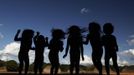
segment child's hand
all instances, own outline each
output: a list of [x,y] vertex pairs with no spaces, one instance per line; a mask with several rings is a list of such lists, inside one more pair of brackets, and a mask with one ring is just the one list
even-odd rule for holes
[[68,55],[66,54],[62,57],[64,58]]
[[17,33],[20,33],[21,31],[22,30],[18,29]]
[[82,61],[84,61],[84,56],[82,56]]

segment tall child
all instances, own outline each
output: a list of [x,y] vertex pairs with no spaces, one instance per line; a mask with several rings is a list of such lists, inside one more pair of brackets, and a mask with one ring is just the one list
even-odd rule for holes
[[29,66],[29,58],[28,53],[31,48],[32,50],[31,44],[32,46],[32,40],[34,33],[34,31],[30,29],[26,29],[22,32],[22,36],[21,37],[17,37],[19,36],[21,30],[18,30],[14,38],[15,41],[20,41],[21,42],[20,46],[19,55],[18,53],[19,64],[20,62],[19,67],[19,75],[23,74],[22,73],[23,67],[25,62],[25,75],[27,75],[28,70]]
[[65,54],[63,57],[64,59],[66,57],[69,49],[70,49],[70,74],[72,75],[75,68],[75,72],[77,73],[74,74],[79,75],[79,71],[80,57],[80,53],[82,57],[82,60],[84,60],[83,49],[83,44],[82,39],[81,30],[78,26],[74,25],[72,26],[67,30],[69,30],[68,33],[69,35],[67,39],[66,53]]
[[101,28],[99,24],[95,22],[91,22],[90,24],[89,22],[89,26],[88,30],[89,28],[89,33],[86,38],[86,42],[85,40],[84,44],[88,44],[89,40],[92,48],[92,60],[94,65],[97,69],[99,71],[99,75],[102,75],[102,65],[101,60],[103,52],[102,44],[101,37]]

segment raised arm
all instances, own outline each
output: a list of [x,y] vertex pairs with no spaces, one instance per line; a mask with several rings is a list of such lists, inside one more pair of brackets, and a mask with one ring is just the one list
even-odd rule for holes
[[14,41],[21,41],[21,38],[18,38],[19,34],[21,30],[19,29],[16,34],[14,38]]
[[33,40],[34,40],[34,44],[36,44],[37,39],[40,34],[38,31],[37,33]]
[[46,37],[45,40],[45,47],[48,47],[49,46],[48,41],[48,37]]

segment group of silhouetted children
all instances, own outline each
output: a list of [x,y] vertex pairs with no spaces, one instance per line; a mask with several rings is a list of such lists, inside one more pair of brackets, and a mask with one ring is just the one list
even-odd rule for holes
[[[101,28],[99,24],[95,22],[93,22],[89,24],[89,29],[88,27],[89,32],[86,38],[86,41],[83,41],[82,30],[76,25],[72,25],[69,29],[68,27],[68,32],[66,33],[63,30],[59,29],[53,29],[52,32],[52,38],[49,43],[48,41],[48,37],[45,37],[38,32],[37,32],[35,36],[34,35],[34,31],[30,29],[25,29],[22,33],[21,37],[18,37],[20,32],[20,30],[18,30],[14,39],[15,41],[19,41],[21,42],[20,49],[18,56],[19,60],[19,75],[22,75],[22,72],[24,64],[25,64],[25,75],[27,75],[27,73],[29,66],[29,58],[28,54],[29,50],[35,50],[35,56],[34,67],[34,71],[35,75],[37,75],[37,71],[39,70],[39,74],[42,75],[42,68],[44,60],[44,55],[43,57],[44,52],[44,48],[47,47],[50,49],[49,54],[48,56],[51,64],[50,75],[57,75],[58,70],[60,65],[59,62],[59,52],[62,52],[64,48],[63,47],[63,43],[62,39],[65,39],[65,35],[67,34],[68,35],[67,40],[67,45],[65,50],[65,54],[63,57],[64,59],[67,55],[69,50],[70,54],[70,75],[73,75],[73,71],[75,70],[75,74],[78,75],[79,75],[80,55],[82,58],[82,60],[84,60],[84,56],[83,51],[84,51],[83,46],[83,44],[88,44],[89,40],[92,48],[92,60],[94,65],[97,69],[99,71],[99,75],[102,75],[102,64],[101,60],[103,53],[103,46],[105,50],[105,64],[107,75],[110,75],[110,71],[109,70],[110,67],[109,62],[111,57],[113,61],[113,65],[117,73],[117,75],[119,75],[119,68],[117,62],[117,56],[116,52],[118,51],[118,48],[115,36],[113,35],[112,34],[114,30],[114,28],[111,23],[108,23],[104,24],[102,33]],[[32,41],[34,41],[34,43],[35,47],[32,48]],[[101,34],[104,33],[103,35]]]

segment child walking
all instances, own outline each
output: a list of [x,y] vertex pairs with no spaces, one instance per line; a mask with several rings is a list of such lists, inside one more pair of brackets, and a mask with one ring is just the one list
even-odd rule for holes
[[117,73],[117,75],[120,75],[119,70],[119,68],[117,62],[117,56],[118,46],[116,41],[116,37],[113,35],[112,34],[114,30],[114,28],[112,24],[110,23],[106,23],[105,25],[104,23],[103,30],[103,31],[105,35],[103,35],[102,39],[105,50],[105,64],[107,75],[110,75],[110,71],[109,68],[110,68],[109,64],[110,58],[112,58],[113,64],[114,67]]

